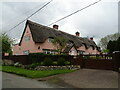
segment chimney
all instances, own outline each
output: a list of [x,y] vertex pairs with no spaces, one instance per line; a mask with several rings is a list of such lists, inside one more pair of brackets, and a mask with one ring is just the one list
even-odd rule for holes
[[77,34],[75,35],[79,37],[80,35],[80,33],[79,32],[74,33]]
[[53,25],[54,30],[55,29],[58,29],[59,26],[57,25]]
[[90,40],[93,40],[93,37],[90,37]]

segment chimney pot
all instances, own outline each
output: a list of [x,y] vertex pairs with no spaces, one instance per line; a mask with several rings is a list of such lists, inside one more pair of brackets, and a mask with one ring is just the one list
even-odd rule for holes
[[79,37],[80,33],[78,32],[74,33],[77,34],[75,35]]
[[59,26],[57,25],[53,25],[54,30],[55,29],[58,29]]
[[93,37],[90,37],[90,40],[93,40]]

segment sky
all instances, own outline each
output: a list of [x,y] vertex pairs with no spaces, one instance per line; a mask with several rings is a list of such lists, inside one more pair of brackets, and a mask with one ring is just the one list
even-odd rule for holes
[[[98,3],[71,16],[59,22],[55,23],[55,24],[59,25],[59,30],[75,35],[75,32],[80,32],[80,36],[83,37],[88,37],[88,38],[93,36],[96,43],[98,44],[100,39],[103,37],[107,36],[105,35],[113,34],[118,32],[118,4],[119,0],[103,0]],[[7,32],[8,35],[13,39],[20,40],[21,37],[25,26],[25,22],[21,24],[17,27],[10,31],[9,30],[27,17],[33,13],[49,1],[51,0],[8,0],[1,0],[0,3],[0,31],[1,29],[0,33]],[[30,20],[35,22],[46,26],[65,16],[74,12],[85,7],[90,4],[95,2],[99,0],[53,0],[52,2],[29,19]],[[52,27],[52,24],[51,26],[48,27]]]

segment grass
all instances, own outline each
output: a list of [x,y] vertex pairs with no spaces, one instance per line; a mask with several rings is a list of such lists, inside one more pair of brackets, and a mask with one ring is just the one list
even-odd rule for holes
[[[18,67],[10,66],[0,66],[0,70],[1,70],[5,72],[12,73],[23,76],[30,78],[37,78],[48,77],[48,76],[60,74],[67,73],[75,71],[76,70],[51,70],[41,71],[29,70]],[[1,67],[2,67],[2,68],[1,69]]]

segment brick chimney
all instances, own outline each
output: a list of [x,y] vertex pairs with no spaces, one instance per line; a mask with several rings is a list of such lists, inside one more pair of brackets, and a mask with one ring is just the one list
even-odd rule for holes
[[59,26],[57,25],[53,25],[54,30],[55,29],[58,29]]
[[74,33],[77,34],[75,35],[79,37],[80,35],[80,33],[79,32]]
[[90,37],[90,40],[93,40],[93,37]]

